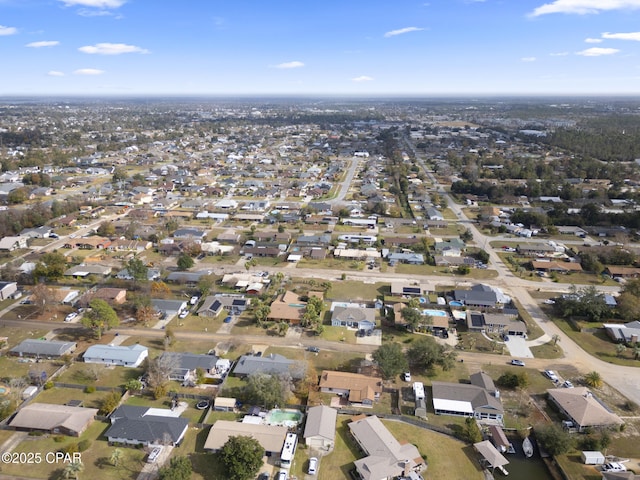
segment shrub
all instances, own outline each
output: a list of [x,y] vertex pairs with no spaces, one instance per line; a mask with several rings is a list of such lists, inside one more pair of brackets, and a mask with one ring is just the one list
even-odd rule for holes
[[86,388],[85,386],[84,392],[88,394],[93,393],[97,390],[96,389],[95,386],[87,386]]
[[77,445],[78,449],[78,451],[83,452],[89,449],[91,445],[91,441],[88,439],[83,439],[85,440],[81,440]]
[[54,382],[50,380],[43,385],[44,390],[46,390],[50,389],[54,387]]
[[57,443],[61,443],[65,441],[66,439],[67,438],[61,435],[57,435],[53,437],[54,442]]

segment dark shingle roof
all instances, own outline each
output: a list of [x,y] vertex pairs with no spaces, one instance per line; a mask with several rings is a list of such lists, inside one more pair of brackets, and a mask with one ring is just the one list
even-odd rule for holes
[[127,405],[123,405],[113,412],[110,418],[112,424],[106,433],[106,437],[118,438],[122,438],[144,442],[155,442],[165,444],[169,439],[173,444],[179,440],[188,424],[188,419],[178,417],[174,417],[155,415],[148,415],[149,408]]

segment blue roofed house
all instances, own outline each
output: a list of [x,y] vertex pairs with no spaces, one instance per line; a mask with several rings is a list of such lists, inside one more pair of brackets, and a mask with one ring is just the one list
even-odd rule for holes
[[396,253],[389,253],[386,257],[390,264],[394,265],[398,263],[402,263],[416,265],[423,265],[425,262],[424,255],[420,253],[408,252],[398,252]]
[[84,363],[93,363],[118,366],[122,366],[134,368],[140,366],[144,360],[148,357],[148,348],[138,344],[128,346],[112,345],[93,345],[88,348],[83,356]]
[[110,443],[149,446],[171,445],[175,446],[180,444],[188,430],[189,420],[185,418],[180,418],[178,412],[174,410],[127,405],[121,405],[109,417],[111,425],[104,434]]
[[219,359],[216,355],[196,354],[184,352],[164,352],[161,357],[161,361],[166,361],[172,368],[168,379],[179,381],[189,385],[195,385],[197,378],[197,370],[201,369],[206,376],[212,376],[217,373],[216,368]]
[[364,308],[348,306],[348,307],[337,306],[333,308],[331,319],[331,325],[355,328],[361,330],[373,330],[376,325],[376,310],[372,308]]
[[234,375],[244,377],[258,373],[263,373],[273,375],[283,375],[290,374],[292,378],[297,379],[303,378],[304,374],[304,368],[298,368],[298,363],[278,354],[271,354],[267,356],[261,356],[243,355],[237,362],[233,372]]

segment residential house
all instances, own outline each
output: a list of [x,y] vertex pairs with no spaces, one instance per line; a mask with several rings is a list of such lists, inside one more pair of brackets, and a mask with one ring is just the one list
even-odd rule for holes
[[228,312],[235,315],[239,315],[247,309],[250,304],[250,299],[245,297],[244,295],[232,294],[214,294],[215,299],[219,301],[224,309]]
[[0,251],[10,252],[22,248],[27,248],[28,237],[24,236],[8,236],[0,239]]
[[351,405],[371,407],[374,402],[378,400],[382,391],[382,379],[377,377],[371,377],[363,375],[346,372],[324,370],[322,373],[319,384],[320,389],[324,393],[333,393],[341,396],[347,398]]
[[[149,268],[147,270],[147,281],[155,281],[160,279],[161,273],[159,269]],[[129,272],[126,268],[117,273],[115,276],[117,279],[124,280],[134,280],[134,278]]]
[[105,277],[111,274],[112,271],[112,267],[107,265],[88,265],[83,263],[79,265],[74,266],[66,270],[64,273],[65,276],[70,276],[78,278],[84,278],[90,275],[95,275],[101,277]]
[[467,326],[470,330],[483,331],[490,333],[495,333],[506,334],[512,336],[516,336],[525,337],[527,332],[527,328],[525,323],[516,317],[518,316],[499,313],[486,313],[468,310],[466,313]]
[[213,411],[222,411],[231,412],[235,411],[236,406],[238,402],[236,398],[226,397],[222,397],[218,396],[214,398]]
[[198,229],[190,228],[182,228],[173,232],[172,237],[175,239],[186,240],[190,240],[195,242],[200,243],[205,240],[207,232]]
[[32,432],[46,432],[53,435],[60,434],[78,437],[82,434],[95,419],[99,409],[64,405],[40,403],[31,403],[20,408],[8,424],[12,429],[16,430]]
[[393,281],[391,284],[391,292],[392,296],[422,296],[426,297],[431,292],[435,290],[433,286],[429,284],[425,283],[413,283],[406,281]]
[[588,428],[616,428],[624,423],[622,419],[612,412],[585,387],[577,387],[573,388],[556,388],[547,390],[548,398],[575,426],[581,432]]
[[390,265],[394,265],[398,263],[402,263],[416,265],[423,265],[425,262],[424,255],[420,253],[406,252],[398,252],[394,253],[389,253],[386,257],[390,264]]
[[223,309],[223,305],[221,301],[215,296],[207,296],[203,302],[200,308],[197,310],[196,315],[211,318],[216,318],[221,313]]
[[68,238],[65,242],[64,248],[76,248],[85,250],[102,249],[106,249],[112,244],[110,239],[97,236],[93,236],[91,237],[76,238],[74,239]]
[[626,279],[639,277],[640,273],[640,268],[635,267],[621,266],[615,266],[611,265],[606,267],[605,272],[613,278],[622,278]]
[[180,300],[160,299],[151,299],[151,306],[158,312],[168,317],[175,315],[182,311],[187,309],[187,301]]
[[432,391],[434,410],[437,415],[447,415],[471,417],[481,420],[487,419],[502,422],[504,411],[497,391],[490,377],[482,372],[471,375],[471,384],[466,384],[432,381]]
[[121,366],[135,368],[141,365],[144,360],[148,357],[148,348],[139,344],[129,345],[131,346],[113,345],[110,344],[106,345],[90,345],[82,357],[85,363],[103,364],[110,366]]
[[267,318],[272,321],[282,322],[283,321],[295,325],[299,324],[305,311],[306,306],[306,302],[302,301],[301,297],[292,291],[285,291],[281,296],[281,297],[272,302],[269,313]]
[[444,217],[442,213],[438,209],[431,207],[426,210],[426,218],[431,221],[444,221]]
[[42,227],[31,228],[27,228],[22,230],[19,235],[24,237],[31,238],[48,238],[52,232],[52,228],[48,226],[40,226]]
[[614,341],[620,343],[627,343],[633,345],[640,341],[640,321],[634,321],[623,324],[602,324],[609,337]]
[[271,354],[267,356],[242,355],[237,362],[233,371],[234,376],[246,377],[258,373],[262,373],[272,375],[289,375],[296,380],[304,377],[304,366],[279,354]]
[[254,439],[264,448],[266,456],[279,458],[281,452],[289,429],[285,426],[279,426],[260,424],[236,422],[236,421],[219,420],[214,423],[209,432],[203,447],[205,451],[216,452],[221,449],[231,436],[247,436]]
[[72,305],[76,302],[80,294],[79,290],[72,289],[71,287],[54,287],[50,286],[49,290],[52,300],[61,304]]
[[461,256],[463,251],[465,250],[465,245],[463,241],[458,238],[454,238],[443,241],[437,242],[434,245],[434,250],[437,255],[448,256]]
[[550,256],[557,252],[556,247],[548,243],[536,242],[527,242],[518,245],[516,249],[519,254],[524,256],[535,257],[541,257]]
[[323,405],[308,408],[305,427],[303,435],[305,443],[308,447],[328,452],[333,450],[335,443],[337,415],[337,410],[333,408]]
[[127,290],[122,288],[102,287],[95,290],[90,290],[79,298],[78,303],[80,307],[86,308],[92,300],[97,299],[103,300],[112,306],[125,304],[126,299]]
[[6,282],[2,281],[0,284],[0,301],[15,297],[14,296],[18,290],[16,282]]
[[456,301],[461,302],[466,306],[478,308],[503,308],[505,304],[510,303],[510,298],[503,294],[501,290],[496,287],[492,287],[482,284],[478,284],[473,286],[470,290],[454,290],[454,297]]
[[179,445],[188,430],[189,420],[185,418],[180,418],[178,413],[168,409],[142,407],[144,406],[121,405],[109,416],[110,426],[104,434],[110,443],[133,445],[152,446],[170,445],[175,446]]
[[532,269],[539,272],[552,273],[554,272],[566,274],[574,272],[579,272],[583,271],[582,267],[579,263],[573,262],[551,261],[535,261],[531,261]]
[[337,306],[332,309],[331,324],[333,326],[340,326],[354,328],[361,330],[373,330],[376,325],[376,310],[372,308],[348,307]]
[[201,369],[205,376],[214,376],[217,372],[216,366],[219,359],[217,356],[213,355],[186,353],[188,352],[166,352],[159,358],[164,362],[171,366],[172,369],[169,375],[169,379],[182,382],[191,385],[195,385],[197,378],[197,370]]
[[352,436],[367,456],[354,462],[355,467],[362,480],[392,480],[398,478],[421,478],[418,474],[427,467],[425,462],[415,445],[408,443],[400,443],[388,430],[377,416],[362,416],[355,418],[348,426]]
[[169,282],[175,283],[190,284],[194,285],[198,283],[201,278],[211,274],[213,272],[210,270],[201,270],[199,271],[174,271],[167,275],[166,280]]
[[73,353],[77,347],[77,343],[73,342],[54,341],[35,339],[26,339],[16,346],[12,348],[9,352],[12,355],[23,357],[48,358],[57,358],[64,355],[69,355]]

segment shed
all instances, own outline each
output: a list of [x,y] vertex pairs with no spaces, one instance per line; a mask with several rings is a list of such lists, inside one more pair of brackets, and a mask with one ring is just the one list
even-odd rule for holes
[[214,411],[234,411],[237,402],[236,398],[226,397],[216,397],[214,401]]
[[605,463],[605,456],[599,451],[582,451],[581,456],[583,463],[589,465],[601,465]]

